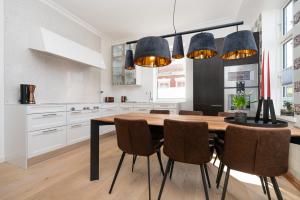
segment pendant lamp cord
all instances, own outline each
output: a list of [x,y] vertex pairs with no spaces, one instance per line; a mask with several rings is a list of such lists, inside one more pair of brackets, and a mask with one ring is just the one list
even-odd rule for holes
[[175,15],[176,7],[176,0],[174,0],[174,4],[173,13],[173,27],[176,35],[175,19]]

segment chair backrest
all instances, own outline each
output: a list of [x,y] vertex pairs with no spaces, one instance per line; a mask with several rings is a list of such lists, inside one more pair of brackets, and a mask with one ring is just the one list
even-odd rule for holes
[[114,119],[115,123],[117,136],[117,142],[120,149],[125,152],[129,154],[139,155],[143,156],[147,156],[152,154],[154,150],[153,148],[150,130],[146,120],[129,120],[117,118]]
[[179,113],[179,115],[194,115],[203,116],[203,112],[201,111],[192,111],[184,110],[180,110]]
[[235,117],[235,113],[225,112],[218,112],[218,116],[225,117]]
[[228,126],[225,136],[223,160],[224,164],[233,169],[261,176],[267,177],[278,176],[286,173],[288,169],[288,165],[289,149],[291,133],[289,129],[278,129],[260,128],[256,128],[237,126]]
[[186,163],[195,164],[201,164],[206,163],[210,161],[212,155],[209,148],[209,139],[208,124],[205,122],[187,122],[171,120],[166,119],[164,122],[164,153],[172,160]]
[[170,114],[170,111],[168,110],[150,110],[150,114]]

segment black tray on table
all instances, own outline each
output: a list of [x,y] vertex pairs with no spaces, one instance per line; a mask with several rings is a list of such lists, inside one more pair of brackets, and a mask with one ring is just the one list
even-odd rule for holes
[[276,124],[273,124],[271,120],[267,123],[264,123],[262,118],[257,122],[255,122],[255,117],[249,117],[247,118],[247,122],[244,123],[242,122],[235,121],[235,117],[226,117],[224,120],[225,122],[233,124],[248,126],[255,127],[273,128],[279,128],[288,127],[288,122],[283,120],[276,120]]

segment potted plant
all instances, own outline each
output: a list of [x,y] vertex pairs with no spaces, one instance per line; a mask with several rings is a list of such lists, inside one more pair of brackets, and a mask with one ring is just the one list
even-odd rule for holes
[[233,96],[233,102],[232,102],[235,109],[236,110],[235,115],[235,120],[238,122],[246,123],[247,119],[247,113],[245,111],[246,106],[250,103],[247,99],[244,91],[240,91],[242,92],[237,92],[237,94]]
[[281,109],[281,115],[292,116],[294,116],[294,110],[293,105],[292,103],[288,101],[284,101],[283,105],[283,109]]

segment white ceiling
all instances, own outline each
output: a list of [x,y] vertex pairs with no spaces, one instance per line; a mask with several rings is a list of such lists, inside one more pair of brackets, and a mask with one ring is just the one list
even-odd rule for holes
[[[96,28],[101,32],[109,36],[114,41],[120,40],[135,39],[138,37],[149,35],[159,35],[173,32],[172,23],[172,13],[174,0],[52,0]],[[242,19],[237,19],[243,0],[177,0],[175,23],[178,31],[200,28],[206,25],[216,25],[225,21],[236,21]]]

